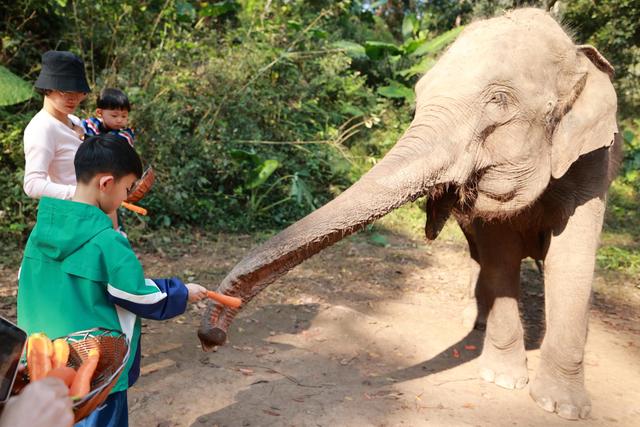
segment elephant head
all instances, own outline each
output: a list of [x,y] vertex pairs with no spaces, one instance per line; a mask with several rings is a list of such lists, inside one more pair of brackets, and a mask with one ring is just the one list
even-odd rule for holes
[[[520,9],[502,16],[470,25],[415,87],[417,98],[414,119],[404,134],[386,156],[357,182],[329,203],[300,220],[252,251],[233,268],[220,285],[219,291],[242,298],[244,305],[270,283],[304,260],[400,206],[424,195],[428,196],[427,238],[435,238],[452,208],[470,218],[506,218],[532,206],[552,180],[559,180],[580,156],[612,144],[616,130],[616,96],[610,80],[614,69],[592,46],[576,46],[554,19],[541,9]],[[228,326],[238,311],[211,303],[205,312],[198,334],[204,348],[224,343]]]

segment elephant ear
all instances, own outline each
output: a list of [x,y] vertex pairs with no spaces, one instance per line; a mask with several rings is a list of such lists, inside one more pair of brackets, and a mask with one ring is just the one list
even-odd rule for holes
[[[552,144],[551,157],[553,178],[557,179],[563,176],[573,163],[581,156],[603,147],[607,147],[613,144],[615,135],[618,131],[616,120],[617,100],[611,80],[613,73],[613,68],[603,56],[592,46],[584,45],[577,47],[574,71],[568,84],[564,83],[569,89],[564,91],[566,95],[556,104],[551,117]],[[567,75],[561,76],[566,83]]]

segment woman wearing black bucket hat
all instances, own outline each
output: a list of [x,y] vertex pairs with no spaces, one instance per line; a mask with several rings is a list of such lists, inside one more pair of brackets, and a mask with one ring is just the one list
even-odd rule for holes
[[85,74],[83,61],[73,53],[65,51],[47,51],[42,56],[42,68],[34,87],[44,95],[43,109],[34,116],[27,126],[24,133],[25,169],[24,190],[28,196],[35,198],[45,196],[65,199],[69,199],[74,195],[76,181],[73,160],[81,139],[82,129],[80,119],[72,114],[90,90]]

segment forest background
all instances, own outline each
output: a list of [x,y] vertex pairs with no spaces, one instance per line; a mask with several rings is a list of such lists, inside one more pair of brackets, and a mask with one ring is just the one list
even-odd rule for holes
[[[35,221],[37,203],[26,196],[22,189],[24,162],[22,135],[26,124],[41,107],[43,99],[30,90],[39,72],[41,53],[50,49],[71,50],[83,58],[93,92],[82,105],[78,116],[92,116],[98,91],[107,86],[123,88],[134,104],[130,119],[138,134],[137,147],[145,163],[155,167],[157,183],[141,203],[152,213],[147,218],[128,213],[124,223],[134,244],[143,245],[161,237],[166,243],[178,234],[191,237],[194,230],[269,234],[281,229],[335,197],[368,170],[396,141],[412,119],[415,83],[466,24],[474,20],[499,14],[513,7],[531,5],[547,9],[569,29],[578,43],[594,44],[615,67],[621,129],[626,149],[624,164],[610,194],[603,244],[598,255],[599,266],[631,278],[640,274],[640,2],[633,0],[576,1],[444,0],[327,1],[323,0],[232,0],[204,2],[179,0],[121,1],[55,0],[0,0],[0,90],[9,105],[0,106],[0,263],[15,263]],[[417,229],[425,223],[420,200],[404,209],[400,222]],[[372,243],[385,244],[383,235],[372,234]]]

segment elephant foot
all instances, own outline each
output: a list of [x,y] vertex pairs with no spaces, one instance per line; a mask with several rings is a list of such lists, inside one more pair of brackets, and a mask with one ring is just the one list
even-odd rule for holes
[[530,390],[530,395],[541,408],[548,412],[554,412],[563,419],[575,420],[587,418],[591,410],[591,402],[583,383],[581,375],[574,379],[563,378],[558,375],[554,375],[549,369],[546,369],[541,365],[535,379],[532,383]]
[[464,327],[469,329],[473,329],[482,331],[486,330],[486,324],[487,322],[486,315],[479,313],[477,302],[475,300],[471,300],[467,306],[464,309],[462,313],[462,322]]
[[500,350],[485,340],[483,352],[479,359],[479,375],[485,381],[494,383],[498,386],[508,389],[520,389],[526,386],[528,382],[528,374],[526,360],[526,355],[523,347],[519,349]]

